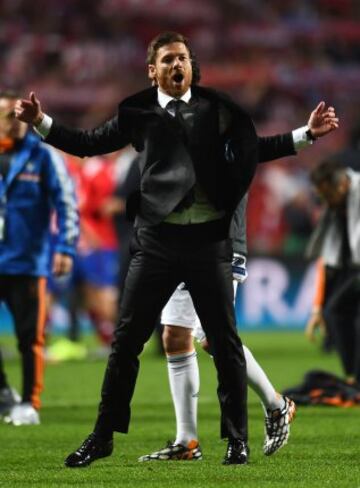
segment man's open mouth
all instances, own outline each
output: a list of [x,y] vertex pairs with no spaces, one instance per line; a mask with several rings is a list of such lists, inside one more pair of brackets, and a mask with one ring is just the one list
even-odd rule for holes
[[175,83],[181,83],[183,81],[184,77],[185,76],[181,73],[177,73],[173,76],[173,81],[174,79]]

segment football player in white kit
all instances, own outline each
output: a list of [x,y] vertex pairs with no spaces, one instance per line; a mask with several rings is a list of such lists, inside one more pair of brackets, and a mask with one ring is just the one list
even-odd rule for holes
[[[161,321],[164,325],[163,342],[167,360],[170,387],[175,410],[177,431],[175,441],[170,443],[162,449],[141,457],[138,461],[167,460],[202,460],[202,452],[198,441],[197,426],[197,412],[198,396],[200,384],[198,363],[193,338],[197,339],[205,350],[211,354],[205,335],[185,283],[181,283],[174,292],[162,313]],[[246,360],[248,384],[260,398],[265,412],[265,437],[263,451],[265,455],[272,455],[287,442],[290,432],[290,424],[294,417],[296,408],[292,400],[277,393],[267,376],[255,359],[248,347],[243,346]],[[243,283],[247,278],[246,259],[247,248],[246,241],[246,212],[247,196],[237,206],[232,223],[231,234],[233,241],[233,266],[234,289],[235,297],[238,283]]]

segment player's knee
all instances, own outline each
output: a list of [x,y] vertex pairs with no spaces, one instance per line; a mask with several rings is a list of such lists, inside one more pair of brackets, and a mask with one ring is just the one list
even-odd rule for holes
[[191,350],[193,346],[193,342],[191,333],[191,329],[189,329],[182,327],[167,325],[165,324],[162,339],[165,353],[174,354]]

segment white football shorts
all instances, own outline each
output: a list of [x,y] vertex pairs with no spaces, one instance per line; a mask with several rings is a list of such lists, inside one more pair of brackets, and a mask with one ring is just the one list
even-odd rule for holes
[[[195,310],[191,296],[184,283],[181,283],[176,289],[163,309],[161,316],[161,323],[165,325],[178,326],[192,329],[192,335],[200,342],[206,339],[206,335],[202,327],[198,316]],[[238,282],[234,281],[234,295],[235,297]]]

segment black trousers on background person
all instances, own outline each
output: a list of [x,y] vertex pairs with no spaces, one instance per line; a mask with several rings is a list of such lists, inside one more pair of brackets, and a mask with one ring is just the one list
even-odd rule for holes
[[354,376],[360,385],[360,269],[352,268],[346,268],[337,269],[326,267],[326,290],[324,314],[326,322],[330,325],[331,334],[334,339],[336,348],[339,354],[345,374],[348,376]]
[[218,376],[218,394],[221,410],[221,437],[226,438],[247,440],[247,392],[246,365],[242,346],[236,328],[233,300],[233,289],[231,263],[232,255],[232,242],[228,239],[224,239],[226,232],[221,223],[217,222],[187,226],[164,224],[152,227],[146,227],[135,230],[131,246],[132,258],[122,295],[119,320],[102,387],[102,397],[94,433],[106,439],[114,431],[127,433],[130,420],[130,405],[139,369],[138,357],[152,332],[157,318],[178,284],[184,281],[193,299],[194,305],[205,330],[214,358]]
[[40,408],[40,394],[43,388],[44,362],[44,354],[43,354],[45,338],[44,334],[46,319],[46,278],[26,275],[0,275],[0,301],[6,304],[13,318],[18,347],[21,357],[23,386],[22,391],[22,402],[31,403],[35,409]]

